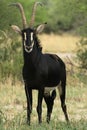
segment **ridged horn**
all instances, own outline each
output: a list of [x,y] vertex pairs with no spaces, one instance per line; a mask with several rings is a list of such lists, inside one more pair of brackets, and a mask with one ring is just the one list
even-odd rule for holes
[[27,26],[27,23],[24,11],[23,6],[19,3],[11,3],[10,6],[16,6],[20,11],[22,17],[23,27],[24,28],[28,27]]
[[40,6],[44,5],[40,2],[35,2],[34,6],[33,7],[32,14],[29,26],[32,27],[34,23],[35,19],[36,9],[37,5],[42,5]]

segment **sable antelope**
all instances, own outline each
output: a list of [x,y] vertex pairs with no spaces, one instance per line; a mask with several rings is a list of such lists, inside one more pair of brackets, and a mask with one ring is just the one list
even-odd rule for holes
[[[69,121],[67,111],[65,102],[66,84],[66,70],[64,62],[56,55],[52,54],[43,54],[42,51],[42,47],[40,46],[40,42],[38,39],[37,34],[41,32],[44,28],[46,23],[40,25],[36,27],[34,27],[35,16],[36,8],[38,4],[42,5],[41,3],[37,2],[36,1],[33,7],[32,15],[29,26],[29,28],[27,24],[26,19],[22,5],[19,3],[13,3],[10,5],[15,6],[20,10],[20,11],[22,18],[23,25],[23,29],[21,30],[18,26],[14,25],[11,25],[12,29],[16,32],[20,34],[22,38],[23,48],[24,65],[23,68],[23,76],[25,87],[26,96],[27,100],[27,121],[30,125],[30,117],[32,110],[32,90],[34,89],[38,90],[38,104],[37,106],[38,120],[40,124],[42,121],[42,101],[44,97],[47,107],[47,122],[49,123],[51,116],[52,111],[55,97],[56,97],[56,92],[55,87],[58,88],[60,96],[62,110],[63,110],[66,120]],[[50,96],[50,94],[51,90],[52,92]],[[57,85],[61,84],[60,85],[60,86]]]

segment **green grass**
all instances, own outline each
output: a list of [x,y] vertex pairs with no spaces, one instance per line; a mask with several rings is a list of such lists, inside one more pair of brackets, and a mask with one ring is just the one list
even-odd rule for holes
[[67,90],[66,101],[68,113],[69,114],[70,124],[67,124],[65,120],[63,112],[62,113],[60,102],[58,93],[57,92],[57,97],[55,101],[54,107],[50,124],[47,124],[46,121],[46,106],[44,102],[43,103],[43,121],[41,125],[38,124],[37,114],[36,110],[37,102],[37,91],[34,91],[33,94],[33,111],[31,117],[31,126],[28,126],[26,123],[26,99],[23,84],[22,84],[18,82],[14,85],[12,85],[11,79],[6,82],[7,83],[1,84],[0,85],[0,130],[87,130],[87,89],[86,85],[87,83],[85,79],[86,79],[86,77],[79,74],[78,75],[74,75],[72,76],[68,74],[67,85]]
[[57,121],[53,120],[49,123],[51,124],[48,124],[45,122],[40,125],[35,122],[32,124],[30,125],[32,126],[28,126],[26,123],[22,122],[21,123],[17,121],[12,121],[7,124],[3,125],[0,125],[0,130],[87,130],[87,121],[83,119],[79,121],[71,121],[70,124],[64,123],[66,122],[60,122],[58,119]]

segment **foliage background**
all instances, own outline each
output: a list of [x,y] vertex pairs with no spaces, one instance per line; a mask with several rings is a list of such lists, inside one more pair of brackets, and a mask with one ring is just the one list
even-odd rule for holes
[[[37,10],[36,20],[35,25],[39,24],[43,22],[47,22],[48,24],[46,28],[46,32],[53,32],[58,33],[60,31],[73,31],[77,33],[77,34],[86,35],[87,33],[87,1],[85,0],[63,0],[54,0],[56,1],[50,0],[41,0],[39,1],[43,2],[43,7],[38,7]],[[36,0],[31,0],[27,1],[23,0],[0,0],[0,29],[3,30],[11,29],[9,27],[10,24],[15,24],[20,25],[21,29],[22,27],[22,25],[19,11],[15,8],[13,7],[9,7],[8,5],[13,2],[21,2],[24,8],[27,19],[28,23],[29,22],[31,15],[32,8],[33,4]]]
[[[13,2],[21,2],[22,6],[23,5],[28,24],[29,22],[31,17],[32,7],[34,3],[37,0],[26,0],[28,1],[22,0],[0,0],[0,81],[4,81],[7,78],[11,76],[12,76],[15,81],[16,77],[18,80],[21,80],[21,69],[23,64],[21,44],[19,39],[18,35],[13,32],[9,25],[14,24],[18,25],[22,30],[22,23],[20,13],[17,8],[9,6],[8,5]],[[43,7],[40,7],[40,6],[37,8],[35,24],[33,25],[35,25],[46,22],[48,23],[45,29],[45,33],[55,33],[57,34],[68,33],[72,35],[87,36],[87,0],[45,0],[41,0],[39,1],[43,2]],[[80,40],[80,51],[78,48],[78,56],[81,63],[81,66],[84,67],[84,60],[85,62],[85,67],[87,64],[87,48],[86,50],[87,42],[84,47]],[[85,49],[84,54],[82,53],[83,51],[82,47],[83,48]]]

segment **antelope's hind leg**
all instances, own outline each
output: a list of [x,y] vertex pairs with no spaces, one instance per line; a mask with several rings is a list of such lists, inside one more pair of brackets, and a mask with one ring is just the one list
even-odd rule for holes
[[50,121],[53,108],[54,102],[55,97],[56,99],[56,90],[53,90],[51,95],[44,95],[44,99],[46,103],[47,107],[47,123],[51,122]]
[[59,86],[58,87],[60,98],[61,102],[61,106],[65,116],[66,121],[69,122],[68,113],[67,112],[67,108],[65,102],[65,98],[66,90],[66,86],[65,82],[61,82],[61,85]]

